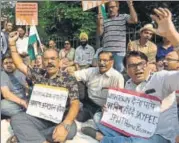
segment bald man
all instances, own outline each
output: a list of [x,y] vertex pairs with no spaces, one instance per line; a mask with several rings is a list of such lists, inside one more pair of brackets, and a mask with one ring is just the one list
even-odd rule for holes
[[169,70],[179,70],[179,56],[176,51],[173,51],[169,53],[165,56],[164,62],[163,60],[164,68],[164,69]]

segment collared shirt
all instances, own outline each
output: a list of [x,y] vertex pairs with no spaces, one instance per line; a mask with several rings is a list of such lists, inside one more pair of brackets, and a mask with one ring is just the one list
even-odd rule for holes
[[128,20],[130,17],[130,15],[126,14],[119,14],[119,15],[113,18],[109,18],[105,20],[104,19],[103,25],[104,29],[103,36],[103,43],[104,51],[119,52],[124,55],[126,52],[126,24]]
[[156,57],[157,61],[165,58],[166,55],[174,50],[174,48],[175,47],[171,46],[166,49],[161,45],[162,46],[158,46],[157,50],[157,54]]
[[123,76],[119,72],[112,68],[105,73],[104,74],[100,74],[99,69],[98,67],[92,67],[94,68],[90,68],[78,71],[75,72],[75,76],[78,81],[82,81],[85,82],[88,89],[88,97],[96,104],[100,106],[102,106],[105,104],[106,100],[106,96],[105,92],[102,91],[102,89],[108,87],[119,88],[123,88],[124,86],[124,80]]
[[27,54],[28,52],[28,39],[30,38],[26,37],[22,37],[24,38],[18,38],[17,42],[16,40],[16,45],[18,53],[20,54],[24,53],[23,52]]
[[79,48],[78,46],[75,52],[75,58],[74,62],[80,65],[80,66],[91,65],[92,63],[93,57],[95,53],[95,51],[93,47],[87,44],[84,48],[80,45]]
[[155,89],[155,91],[157,92],[149,94],[155,96],[162,100],[161,110],[161,114],[159,120],[155,134],[158,134],[171,141],[171,143],[175,143],[175,138],[177,134],[177,131],[179,127],[178,123],[177,110],[176,98],[175,91],[179,89],[179,82],[175,82],[178,81],[179,81],[179,72],[177,71],[163,71],[165,70],[156,73],[153,73],[149,78],[138,85],[136,85],[130,78],[126,83],[125,88],[130,90],[134,90],[138,92],[144,92],[147,90],[151,89]]
[[78,99],[79,95],[78,88],[77,80],[73,77],[68,74],[68,73],[60,71],[57,74],[57,75],[52,78],[49,78],[47,74],[44,70],[38,69],[33,69],[29,67],[28,68],[28,75],[27,77],[32,80],[32,83],[35,84],[41,84],[53,86],[62,87],[67,88],[69,92],[68,97],[68,98],[70,101]]
[[134,40],[136,41],[132,41],[128,43],[128,51],[138,51],[142,52],[148,57],[148,61],[150,62],[154,62],[156,61],[157,47],[153,42],[149,41],[147,41],[147,42],[144,46],[140,45],[140,44],[139,40]]

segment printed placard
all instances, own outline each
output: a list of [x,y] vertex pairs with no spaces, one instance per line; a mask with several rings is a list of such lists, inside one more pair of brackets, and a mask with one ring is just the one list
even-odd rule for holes
[[83,11],[89,10],[90,9],[101,5],[107,2],[106,0],[100,0],[92,1],[88,1],[82,0],[82,5]]
[[16,5],[16,25],[38,25],[38,4],[36,3],[23,3],[17,2]]
[[105,111],[101,120],[101,123],[108,127],[113,129],[127,136],[131,136],[147,138],[151,137],[155,132],[158,122],[160,113],[160,109],[161,101],[157,97],[140,93],[135,92],[124,89],[109,89],[108,91],[107,102],[106,100],[107,111]]
[[62,120],[64,112],[66,108],[66,104],[68,96],[68,90],[65,88],[50,86],[38,84],[37,84],[35,85],[34,85],[33,89],[29,103],[26,113],[33,116],[37,117],[54,122],[55,123],[60,123]]

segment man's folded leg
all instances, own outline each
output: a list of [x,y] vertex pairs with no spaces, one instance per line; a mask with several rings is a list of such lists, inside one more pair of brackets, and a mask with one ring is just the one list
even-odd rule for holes
[[23,112],[13,116],[11,119],[11,125],[13,129],[14,133],[17,137],[20,143],[42,143],[46,141],[46,137],[40,131],[56,125],[52,123],[35,117],[29,115]]

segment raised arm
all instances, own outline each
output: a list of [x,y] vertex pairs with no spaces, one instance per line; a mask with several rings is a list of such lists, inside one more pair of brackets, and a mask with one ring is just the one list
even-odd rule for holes
[[19,36],[19,33],[16,31],[9,34],[9,45],[13,61],[14,61],[14,63],[19,70],[26,75],[27,75],[27,67],[23,62],[17,50],[16,46],[16,42]]
[[129,7],[130,17],[127,22],[130,24],[133,24],[138,23],[138,19],[137,14],[133,5],[133,1],[132,0],[128,0],[130,1],[127,1],[128,7]]
[[155,15],[151,15],[151,18],[158,24],[158,28],[156,30],[156,34],[160,35],[161,36],[166,37],[171,43],[175,48],[176,46],[175,50],[179,53],[179,34],[176,29],[172,21],[172,15],[170,11],[166,8],[157,8],[159,9],[154,9]]
[[100,37],[102,35],[104,30],[103,27],[103,18],[100,6],[98,7],[98,11],[97,24],[97,32]]

